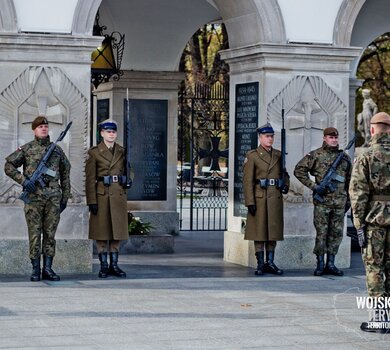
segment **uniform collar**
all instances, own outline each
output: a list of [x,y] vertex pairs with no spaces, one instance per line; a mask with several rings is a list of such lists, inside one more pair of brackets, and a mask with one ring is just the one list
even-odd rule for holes
[[373,136],[370,142],[370,144],[380,143],[381,144],[385,143],[388,144],[390,143],[390,135],[386,133],[381,133]]
[[322,147],[325,150],[331,152],[338,152],[339,148],[339,145],[335,146],[331,146],[329,145],[325,142],[323,142]]
[[38,144],[42,146],[46,146],[50,144],[50,136],[48,136],[44,138],[39,138],[35,136],[35,140]]

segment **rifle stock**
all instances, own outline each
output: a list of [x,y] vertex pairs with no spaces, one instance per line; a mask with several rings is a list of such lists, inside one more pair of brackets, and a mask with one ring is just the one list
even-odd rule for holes
[[[51,143],[44,155],[42,157],[37,167],[34,171],[30,178],[30,179],[34,184],[38,182],[42,188],[46,186],[45,182],[43,180],[42,176],[47,175],[55,178],[56,173],[52,170],[47,167],[47,163],[55,149],[58,142],[62,141],[66,135],[72,124],[72,120],[66,127],[64,131],[62,131],[57,139],[54,143]],[[29,193],[24,189],[18,199],[20,199],[27,204],[30,204]]]

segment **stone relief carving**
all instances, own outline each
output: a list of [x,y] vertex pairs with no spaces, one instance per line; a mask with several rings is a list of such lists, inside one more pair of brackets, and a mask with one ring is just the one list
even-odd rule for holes
[[280,130],[282,126],[281,112],[283,107],[285,111],[285,121],[287,152],[288,152],[286,163],[290,176],[291,182],[290,191],[285,201],[292,203],[304,203],[312,201],[311,192],[302,185],[293,175],[293,170],[297,162],[306,154],[311,150],[321,146],[323,137],[322,130],[329,126],[333,126],[339,129],[341,146],[345,146],[347,142],[347,106],[325,82],[320,76],[296,76],[268,103],[267,110],[267,119],[273,126],[276,132],[275,147],[280,149]]
[[[6,156],[13,152],[18,146],[30,141],[33,137],[31,129],[31,122],[38,114],[45,115],[50,123],[50,134],[52,138],[57,138],[68,122],[73,121],[72,127],[66,137],[60,144],[72,163],[71,180],[73,198],[72,203],[80,203],[84,194],[84,161],[87,149],[88,104],[88,100],[70,80],[61,69],[54,67],[48,67],[32,66],[23,71],[11,84],[0,93],[0,138],[3,142],[0,151],[0,167],[3,168]],[[0,179],[0,203],[14,203],[22,188],[10,179],[2,172]]]

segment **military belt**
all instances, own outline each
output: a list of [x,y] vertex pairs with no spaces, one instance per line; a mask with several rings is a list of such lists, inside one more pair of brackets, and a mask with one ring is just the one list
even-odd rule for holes
[[371,197],[371,201],[390,201],[390,195],[374,195]]
[[111,176],[107,176],[97,177],[97,181],[99,181],[103,182],[105,186],[108,186],[112,184],[113,183],[117,183],[122,184],[126,183],[126,177],[121,175],[109,175]]
[[261,188],[267,188],[269,186],[274,186],[279,187],[279,185],[280,179],[257,179],[256,182],[256,184],[259,184]]

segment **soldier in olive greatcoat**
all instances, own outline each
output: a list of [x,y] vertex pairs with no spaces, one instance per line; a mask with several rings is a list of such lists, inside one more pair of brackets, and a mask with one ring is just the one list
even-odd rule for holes
[[[359,244],[362,249],[362,256],[366,272],[366,283],[369,296],[373,298],[390,299],[390,117],[387,113],[381,112],[373,116],[370,122],[371,141],[368,148],[356,158],[353,168],[349,190],[352,208],[354,225],[357,230]],[[387,302],[387,307],[375,310],[376,314],[372,327],[368,322],[361,323],[361,330],[368,332],[390,333],[390,328],[379,327],[380,323],[386,324],[390,323],[388,316],[389,309]]]
[[[272,148],[274,140],[274,131],[271,125],[269,123],[257,129],[260,143],[259,147],[248,152],[245,159],[243,169],[243,188],[245,201],[248,211],[245,235],[245,239],[254,241],[257,264],[256,275],[262,275],[267,272],[273,274],[280,275],[284,272],[276,266],[274,262],[274,256],[277,241],[283,240],[283,194],[288,193],[289,181],[288,174],[284,174],[284,181],[281,180],[282,173],[281,168],[281,151]],[[264,249],[266,253],[266,260],[264,264]]]
[[[345,213],[350,207],[349,203],[348,190],[351,172],[351,161],[349,156],[345,152],[341,162],[336,170],[339,180],[336,185],[335,191],[331,193],[320,183],[325,176],[340,152],[339,147],[338,130],[332,127],[324,128],[323,137],[323,146],[310,152],[299,161],[295,167],[294,174],[298,180],[313,191],[313,195],[317,193],[324,197],[324,201],[321,203],[313,199],[314,209],[314,225],[316,229],[316,237],[315,246],[313,252],[317,258],[317,266],[314,272],[314,276],[320,276],[324,274],[329,274],[341,277],[344,273],[335,266],[335,258],[342,240],[343,234]],[[327,253],[327,261],[325,266],[324,257]],[[310,178],[309,174],[315,177],[314,181]]]
[[[30,180],[40,161],[51,143],[48,133],[49,127],[47,118],[39,115],[32,123],[32,128],[35,136],[34,140],[20,147],[6,158],[5,173],[16,182],[22,185],[24,190],[29,193],[29,204],[25,203],[24,210],[28,229],[29,239],[30,257],[33,268],[30,280],[37,281],[41,280],[40,257],[43,252],[42,280],[60,281],[60,276],[51,269],[56,246],[55,235],[60,218],[60,213],[66,208],[68,200],[71,196],[70,181],[70,163],[60,146],[56,145],[46,165],[51,175],[42,175],[45,186]],[[23,166],[23,173],[16,169]]]
[[[89,238],[96,240],[97,250],[101,266],[98,277],[105,278],[109,275],[120,277],[126,277],[126,273],[118,267],[118,258],[120,241],[128,239],[127,191],[126,188],[127,180],[124,175],[125,173],[125,155],[124,148],[115,142],[117,137],[117,125],[115,121],[108,119],[99,124],[99,128],[102,141],[96,146],[89,149],[85,168],[86,176],[86,197],[90,212],[89,227]],[[108,267],[108,252],[110,257],[110,264]]]

